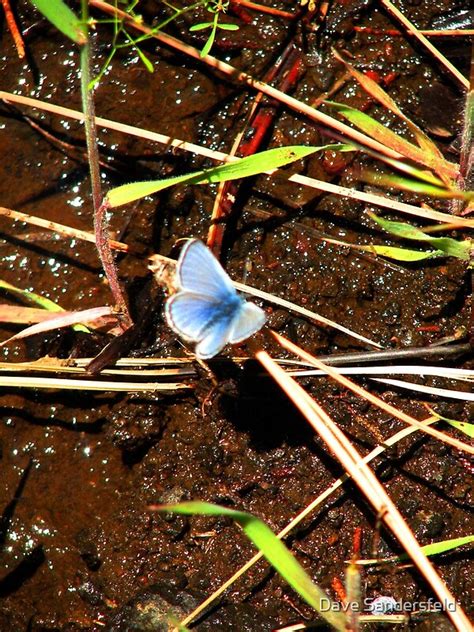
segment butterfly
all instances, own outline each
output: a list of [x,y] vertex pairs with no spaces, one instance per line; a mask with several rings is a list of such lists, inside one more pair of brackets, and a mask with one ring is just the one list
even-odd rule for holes
[[184,245],[177,263],[176,278],[177,292],[167,299],[165,306],[165,316],[170,327],[185,340],[196,343],[196,356],[201,359],[209,359],[218,354],[227,343],[233,344],[241,342],[260,330],[266,320],[265,312],[258,306],[245,300],[235,289],[228,275],[208,248],[199,239],[191,239]]

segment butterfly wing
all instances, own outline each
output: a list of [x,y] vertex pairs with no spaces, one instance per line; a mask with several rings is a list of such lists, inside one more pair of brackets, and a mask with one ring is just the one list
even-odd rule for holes
[[180,289],[186,291],[213,298],[225,302],[233,297],[238,295],[229,277],[220,264],[207,247],[200,241],[196,239],[192,239],[187,242],[183,248],[180,255],[177,266],[177,276]]
[[229,341],[229,337],[233,324],[233,320],[231,316],[227,315],[214,322],[212,325],[205,333],[204,337],[202,339],[196,346],[195,352],[197,357],[201,359],[209,359],[218,354]]
[[234,344],[243,341],[261,329],[266,321],[266,314],[259,306],[247,301],[243,301],[239,309],[237,310],[232,323],[232,327],[229,333],[229,343]]
[[210,297],[185,291],[181,291],[168,298],[165,305],[165,314],[168,324],[177,334],[190,341],[196,342],[202,339],[206,331],[212,324],[219,312],[219,302]]

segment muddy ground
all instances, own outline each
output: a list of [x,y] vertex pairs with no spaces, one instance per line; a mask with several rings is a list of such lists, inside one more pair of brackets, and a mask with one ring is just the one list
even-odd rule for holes
[[[256,363],[237,364],[219,359],[210,363],[219,383],[218,389],[199,366],[185,394],[126,394],[3,388],[0,395],[0,508],[0,631],[157,630],[158,612],[188,613],[253,555],[254,548],[228,519],[161,516],[147,509],[150,503],[200,499],[252,512],[277,531],[342,473],[319,439]],[[470,282],[465,263],[448,258],[415,265],[395,265],[319,240],[318,231],[346,241],[366,243],[382,239],[360,203],[261,176],[241,186],[225,236],[223,260],[231,277],[309,308],[390,348],[426,345],[466,330],[469,318]],[[320,32],[302,18],[294,22],[256,12],[228,16],[241,30],[218,35],[213,54],[261,78],[291,39],[301,54],[301,66],[293,95],[310,102],[331,88],[344,72],[330,54],[333,46],[353,57],[355,65],[383,83],[408,115],[430,132],[448,158],[457,161],[456,142],[462,122],[462,92],[423,51],[403,37],[356,32],[353,27],[396,28],[372,2],[333,2]],[[95,92],[98,115],[227,152],[255,95],[197,62],[150,41],[142,46],[156,69],[151,75],[132,51],[120,51]],[[0,205],[91,231],[92,207],[82,126],[41,111],[0,105]],[[140,257],[119,255],[119,271],[140,331],[123,355],[185,357],[184,349],[162,319],[163,295],[147,272],[147,254],[177,255],[176,239],[194,236],[206,240],[215,188],[179,186],[164,194],[112,212],[112,234],[138,249]],[[376,471],[422,544],[472,533],[472,479],[462,454],[426,436],[414,435],[376,462]],[[71,311],[112,302],[94,247],[0,217],[2,280],[47,296]],[[376,517],[358,491],[349,484],[307,520],[290,541],[293,550],[316,582],[334,598],[333,579],[343,579],[356,528],[362,528],[362,557],[385,556],[400,552],[394,537],[379,529]],[[19,61],[4,22],[2,26],[0,88],[80,110],[78,51],[23,1],[14,4],[27,46],[27,61]],[[315,616],[266,563],[260,563],[227,592],[224,599],[196,625],[198,630],[270,630]],[[212,163],[121,133],[100,129],[103,188],[130,181],[183,173]],[[403,426],[327,380],[308,377],[303,383],[364,453]],[[44,357],[92,357],[110,338],[62,330],[3,347],[1,360],[10,362]],[[361,343],[289,312],[267,306],[270,326],[312,353],[321,355],[365,349]],[[434,596],[413,568],[386,567],[363,571],[362,590],[369,599],[384,594],[413,603]],[[331,142],[330,133],[282,107],[266,103],[275,117],[264,146]],[[347,186],[363,187],[356,175],[369,159],[325,152],[288,169]],[[425,401],[448,417],[468,421],[473,410],[463,403],[395,390],[361,379],[374,392],[418,418],[426,417]],[[467,611],[472,607],[472,552],[462,550],[435,560],[441,576]],[[462,1],[400,2],[400,7],[419,27],[452,26],[465,6]],[[331,98],[365,109],[396,130],[403,129],[349,80]],[[436,43],[467,76],[469,50],[465,38]],[[111,28],[100,24],[94,36],[94,72],[98,72],[109,49]],[[187,29],[202,14],[172,23],[168,32],[200,48],[205,40]],[[407,627],[412,630],[449,630],[447,618],[415,615]],[[144,1],[139,8],[146,22],[153,24],[163,5]],[[268,335],[261,334],[254,339],[277,358],[284,355]],[[266,0],[264,4],[295,12],[294,2]],[[247,356],[246,344],[225,351],[224,356]],[[469,367],[469,356],[450,360],[449,365]],[[2,325],[2,340],[18,330],[18,326]],[[447,387],[445,380],[430,378],[424,384]],[[413,195],[393,193],[408,202],[418,201]]]

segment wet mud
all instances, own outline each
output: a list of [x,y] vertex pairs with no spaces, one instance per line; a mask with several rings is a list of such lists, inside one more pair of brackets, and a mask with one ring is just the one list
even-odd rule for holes
[[[260,344],[276,358],[284,355],[272,338],[261,332],[251,343],[225,349],[224,358],[210,362],[215,379],[200,366],[194,366],[189,390],[173,394],[123,393],[4,388],[0,391],[0,631],[62,632],[108,630],[112,632],[166,630],[169,612],[182,619],[254,554],[253,546],[229,519],[164,515],[148,510],[151,504],[199,499],[254,513],[277,531],[344,472],[286,397],[255,362],[231,363],[230,356],[245,357]],[[231,277],[310,309],[390,348],[424,346],[467,330],[470,314],[470,281],[466,263],[452,258],[400,265],[320,240],[321,233],[343,241],[366,244],[381,238],[362,203],[304,188],[283,179],[260,176],[242,184],[225,235],[222,258]],[[462,93],[432,60],[406,38],[354,31],[354,26],[394,29],[389,17],[370,2],[333,2],[323,26],[316,31],[304,16],[295,22],[243,9],[228,14],[241,30],[219,34],[212,53],[258,78],[263,76],[292,39],[302,59],[293,95],[308,103],[331,89],[344,72],[330,52],[333,45],[383,84],[409,117],[429,131],[449,160],[457,161],[456,142],[462,123]],[[95,92],[97,115],[227,152],[244,122],[254,94],[240,85],[154,41],[142,44],[156,71],[151,75],[133,50],[120,50]],[[0,205],[90,231],[93,219],[83,125],[47,113],[0,103]],[[118,267],[139,330],[124,354],[142,357],[186,357],[186,351],[162,318],[164,296],[147,270],[147,254],[177,255],[176,241],[187,236],[206,239],[216,188],[183,185],[111,213],[111,234],[134,247],[140,256],[117,255]],[[422,544],[472,533],[472,474],[462,453],[417,433],[386,453],[373,467]],[[108,304],[112,301],[94,246],[0,216],[1,279],[47,297],[69,310]],[[288,543],[311,577],[335,599],[334,578],[343,581],[356,529],[362,529],[361,557],[388,556],[401,552],[396,540],[384,530],[359,492],[348,484],[301,524]],[[79,52],[24,1],[14,8],[25,35],[28,58],[19,62],[4,20],[2,25],[0,88],[80,110]],[[223,596],[192,628],[202,630],[266,631],[314,618],[314,614],[265,562],[258,563]],[[103,190],[131,180],[165,177],[212,165],[210,161],[111,130],[99,129]],[[364,454],[403,426],[324,378],[305,378],[302,382]],[[45,357],[94,357],[111,337],[60,330],[1,347],[1,361],[16,362]],[[280,308],[267,307],[269,326],[316,355],[365,350],[363,343]],[[361,578],[364,597],[386,595],[409,602],[425,601],[434,595],[413,568],[385,567],[365,568]],[[274,103],[265,102],[273,118],[263,147],[334,142],[331,132]],[[357,179],[361,170],[373,164],[367,158],[327,151],[285,169],[339,184],[371,190]],[[398,390],[362,379],[358,381],[416,418],[426,417],[426,402],[448,418],[472,422],[472,405]],[[472,608],[472,552],[462,549],[436,559],[437,569],[466,612]],[[451,28],[463,2],[402,2],[404,13],[420,27]],[[331,98],[365,110],[399,131],[399,124],[348,78]],[[168,32],[200,48],[206,36],[187,30],[205,14],[174,21]],[[99,24],[94,35],[94,72],[98,73],[109,49],[112,27]],[[467,76],[468,50],[465,38],[439,42],[440,47]],[[450,630],[446,617],[412,617],[409,630]],[[144,1],[139,7],[146,23],[155,23],[162,9]],[[1,324],[2,340],[18,331],[18,326]],[[414,194],[391,191],[406,203],[420,201]],[[448,360],[451,366],[470,367],[468,356]],[[426,385],[446,387],[446,380],[426,378]],[[278,2],[280,10],[296,11],[294,2]],[[5,294],[1,302],[16,303]],[[450,210],[443,201],[436,208]]]

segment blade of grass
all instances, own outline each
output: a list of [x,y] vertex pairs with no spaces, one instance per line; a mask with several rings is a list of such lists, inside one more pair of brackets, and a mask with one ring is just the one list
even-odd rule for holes
[[346,623],[345,616],[334,607],[327,607],[332,602],[323,590],[317,586],[292,554],[265,523],[251,514],[204,502],[192,501],[171,505],[151,505],[149,509],[162,512],[171,512],[186,515],[205,515],[230,517],[240,525],[246,535],[278,572],[306,602],[310,605],[329,623],[336,629],[342,632],[346,631]]
[[463,260],[470,260],[471,252],[473,244],[472,240],[458,241],[454,239],[446,237],[433,237],[425,233],[420,229],[412,225],[402,222],[387,220],[378,216],[373,213],[369,213],[370,218],[374,221],[387,232],[398,237],[411,240],[426,242],[441,251],[447,255],[456,257]]
[[373,137],[383,144],[391,148],[401,155],[417,163],[425,166],[437,173],[444,181],[450,181],[454,180],[457,174],[457,166],[447,161],[440,162],[438,157],[417,146],[400,136],[384,125],[380,123],[375,119],[367,114],[347,105],[325,100],[325,103],[338,112],[350,122],[367,134]]
[[62,0],[30,0],[31,3],[61,32],[77,44],[82,45],[86,43],[87,39],[86,29],[83,23]]
[[467,436],[472,439],[474,438],[474,424],[451,419],[441,415],[432,409],[428,406],[426,406],[430,412],[437,416],[437,418],[446,422],[458,430],[462,432]]
[[332,52],[335,58],[342,63],[349,72],[359,83],[363,89],[377,101],[404,121],[416,138],[420,148],[430,154],[432,163],[437,165],[435,169],[437,173],[441,173],[448,178],[452,177],[451,172],[452,166],[447,162],[434,142],[409,118],[404,114],[397,104],[385,91],[380,85],[367,75],[357,70],[348,61],[344,59],[335,48]]
[[428,182],[426,176],[421,180],[386,174],[381,174],[368,171],[364,171],[360,176],[363,181],[379,187],[394,188],[400,190],[407,191],[413,194],[416,193],[436,198],[445,199],[472,200],[474,196],[474,192],[457,190],[452,185],[444,186],[441,182],[441,186]]
[[[474,535],[469,535],[463,537],[455,538],[432,543],[421,547],[421,549],[426,556],[438,555],[455,549],[470,543],[474,541]],[[399,556],[393,556],[386,558],[363,559],[357,561],[357,564],[363,566],[368,566],[381,565],[393,563],[403,562],[409,559],[407,555],[404,554]]]
[[317,152],[329,149],[336,150],[349,149],[345,146],[332,144],[319,147],[291,146],[271,149],[243,158],[238,161],[208,169],[164,179],[126,184],[107,191],[107,198],[109,205],[113,208],[139,199],[180,183],[202,184],[228,181],[256,175],[284,166]]
[[357,248],[398,261],[409,262],[416,262],[443,256],[447,254],[440,250],[418,251],[405,248],[395,247],[372,244],[365,246],[360,246]]

